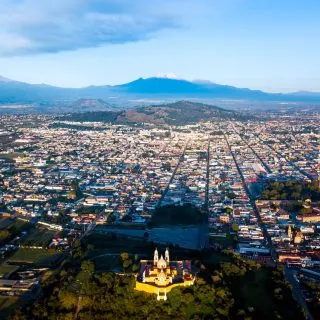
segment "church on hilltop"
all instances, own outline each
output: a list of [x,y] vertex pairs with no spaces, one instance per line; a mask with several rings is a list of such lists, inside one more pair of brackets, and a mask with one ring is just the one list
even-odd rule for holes
[[166,249],[164,257],[161,254],[160,259],[157,248],[154,252],[154,260],[141,260],[139,272],[136,276],[136,283],[135,290],[152,293],[157,295],[157,300],[167,300],[167,295],[174,287],[181,286],[190,286],[194,284],[195,278],[191,271],[191,261],[170,261],[168,248]]

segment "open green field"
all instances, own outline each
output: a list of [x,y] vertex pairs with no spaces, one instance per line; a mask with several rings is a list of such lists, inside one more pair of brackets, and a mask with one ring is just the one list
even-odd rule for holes
[[32,226],[32,224],[26,221],[24,221],[20,219],[2,218],[1,220],[0,218],[0,231],[5,232],[6,232],[6,234],[1,236],[1,240],[2,244],[4,244],[11,240],[15,237],[20,235],[22,231],[26,231],[30,229]]
[[0,230],[3,229],[7,229],[13,222],[14,221],[9,218],[0,218]]
[[46,248],[50,243],[54,236],[55,236],[60,232],[48,230],[44,228],[39,227],[35,227],[28,235],[21,245],[24,246],[29,247],[33,246]]
[[43,249],[20,248],[8,261],[8,263],[20,265],[34,265],[38,267],[54,266],[61,258],[63,254],[64,253],[58,252],[58,253],[52,250],[44,249]]
[[1,218],[0,221],[0,229],[5,229],[9,231],[12,234],[16,235],[27,229],[31,228],[32,224],[24,220],[20,219]]
[[24,220],[17,218],[10,227],[13,230],[17,233],[21,233],[23,231],[30,229],[32,226],[32,224]]
[[0,265],[0,278],[4,277],[7,274],[11,272],[16,270],[18,267],[13,265],[9,265],[5,263],[4,263]]
[[0,153],[0,159],[4,159],[10,162],[13,162],[13,159],[23,155],[24,154],[20,153],[14,152],[16,153]]
[[211,238],[215,243],[219,244],[224,248],[235,248],[236,244],[236,243],[233,238],[233,236],[229,233],[227,233],[226,237],[214,236],[210,236],[210,240]]
[[19,298],[17,297],[8,297],[0,296],[0,318],[1,320],[4,319],[17,307]]

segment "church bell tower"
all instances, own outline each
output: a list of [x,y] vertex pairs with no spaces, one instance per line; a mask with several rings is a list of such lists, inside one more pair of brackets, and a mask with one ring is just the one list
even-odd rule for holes
[[166,248],[165,255],[165,260],[167,263],[167,265],[170,261],[169,256],[169,252],[168,248]]
[[155,249],[154,254],[154,265],[158,265],[157,264],[159,260],[159,255],[157,249]]

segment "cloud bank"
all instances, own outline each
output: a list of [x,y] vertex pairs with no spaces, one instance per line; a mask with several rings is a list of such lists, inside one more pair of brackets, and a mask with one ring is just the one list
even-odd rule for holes
[[176,0],[162,0],[158,2],[150,0],[30,0],[1,0],[0,5],[0,56],[24,55],[28,54],[56,52],[101,46],[109,44],[119,44],[149,39],[153,37],[160,31],[179,27],[179,19],[172,14],[172,3],[178,4]]

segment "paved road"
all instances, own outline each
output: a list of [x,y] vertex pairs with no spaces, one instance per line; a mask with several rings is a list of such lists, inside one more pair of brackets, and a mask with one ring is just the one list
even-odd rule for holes
[[268,165],[256,152],[249,144],[240,134],[235,128],[234,124],[231,121],[231,124],[233,128],[234,132],[235,132],[239,135],[242,140],[250,149],[259,160],[262,164],[266,170],[269,174],[273,172],[272,171]]
[[175,168],[167,185],[167,186],[158,202],[157,207],[161,206],[161,204],[169,189],[169,187],[173,180],[178,168],[179,168],[180,165],[182,160],[183,160],[185,153],[185,151],[187,147],[190,140],[188,140],[185,145],[181,154],[179,158],[179,160]]
[[[297,270],[285,266],[285,277],[288,282],[292,285],[292,293],[293,297],[296,301],[301,307],[304,311],[307,320],[314,320],[309,310],[304,297],[301,290],[300,284],[296,277],[297,273]],[[249,189],[244,184],[246,188],[248,196],[250,197],[252,205],[257,215],[259,221],[259,225],[260,225],[264,233],[265,237],[268,241],[273,259],[277,262],[277,255],[270,236],[267,231],[264,224],[261,219],[259,212],[256,207],[254,199],[250,193]],[[312,180],[312,177],[299,167],[295,163],[291,161],[286,161],[302,174]],[[276,153],[279,157],[283,157],[283,155],[268,144],[259,137],[259,133],[256,136],[262,144],[266,145],[269,148]],[[241,171],[237,163],[233,154],[232,155],[233,157],[239,172],[243,180],[243,177]],[[256,155],[265,166],[267,168],[268,168],[263,162],[255,152]],[[253,151],[255,150],[250,147]]]
[[[293,167],[303,175],[307,177],[308,179],[312,180],[315,178],[303,170],[297,165],[292,161],[287,161],[287,163]],[[261,139],[259,135],[256,135],[260,142],[265,145],[278,155],[279,158],[284,158],[284,156],[271,145],[267,143],[263,140]],[[287,145],[286,143],[287,147],[290,147]]]
[[236,158],[233,152],[232,151],[226,136],[224,135],[226,141],[230,152],[236,165],[237,169],[239,173],[244,187],[246,191],[247,195],[250,199],[250,202],[253,209],[258,220],[259,225],[264,235],[264,238],[267,240],[271,255],[274,261],[276,261],[277,257],[277,255],[272,243],[271,237],[267,231],[265,226],[262,220],[259,212],[256,207],[254,198],[250,192],[249,188],[247,186],[241,170],[236,160]]
[[173,141],[173,137],[169,140],[170,141],[166,143],[164,147],[160,150],[156,156],[158,159],[162,153],[163,153],[172,142]]
[[209,199],[209,192],[210,174],[210,138],[208,138],[207,156],[207,160],[206,177],[206,182],[205,199],[205,210],[208,211]]

